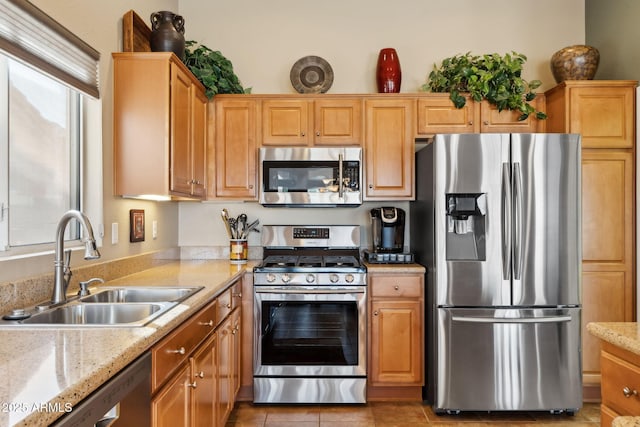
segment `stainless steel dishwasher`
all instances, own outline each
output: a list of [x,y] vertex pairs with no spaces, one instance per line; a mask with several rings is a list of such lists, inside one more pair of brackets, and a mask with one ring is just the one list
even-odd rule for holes
[[151,353],[147,352],[121,371],[86,398],[73,407],[72,411],[51,425],[53,427],[150,427],[151,375]]

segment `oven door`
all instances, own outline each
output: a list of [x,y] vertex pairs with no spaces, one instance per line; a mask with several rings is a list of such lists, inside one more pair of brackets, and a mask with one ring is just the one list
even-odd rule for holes
[[366,376],[366,286],[354,286],[341,289],[325,289],[318,287],[276,287],[256,286],[254,319],[256,334],[254,344],[254,376]]
[[362,204],[361,181],[361,148],[304,148],[266,147],[260,149],[260,171],[259,202],[266,206],[319,206],[358,205]]

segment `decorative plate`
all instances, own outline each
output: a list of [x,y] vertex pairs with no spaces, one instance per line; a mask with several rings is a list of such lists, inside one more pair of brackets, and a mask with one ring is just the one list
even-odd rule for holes
[[290,77],[293,87],[300,93],[324,93],[328,91],[333,82],[333,71],[329,63],[321,57],[315,56],[306,56],[295,62],[291,70]]

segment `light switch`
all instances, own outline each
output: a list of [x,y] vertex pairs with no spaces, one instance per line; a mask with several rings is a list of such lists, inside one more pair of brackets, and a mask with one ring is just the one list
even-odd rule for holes
[[117,244],[119,240],[118,235],[118,223],[112,223],[111,226],[111,240],[112,244]]
[[157,226],[157,220],[153,220],[152,223],[152,238],[155,239],[157,238],[158,227]]

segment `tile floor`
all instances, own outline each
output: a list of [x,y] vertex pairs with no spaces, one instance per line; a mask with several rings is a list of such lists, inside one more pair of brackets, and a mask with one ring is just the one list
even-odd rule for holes
[[419,402],[374,402],[363,405],[339,405],[335,406],[315,405],[255,405],[245,402],[239,402],[230,416],[226,427],[423,427],[439,426],[444,427],[461,427],[516,426],[521,427],[540,426],[587,427],[600,427],[599,403],[585,403],[582,409],[574,416],[554,415],[545,412],[483,413],[474,412],[457,415],[436,416],[430,407]]

